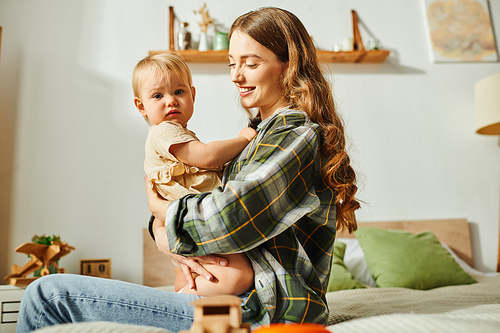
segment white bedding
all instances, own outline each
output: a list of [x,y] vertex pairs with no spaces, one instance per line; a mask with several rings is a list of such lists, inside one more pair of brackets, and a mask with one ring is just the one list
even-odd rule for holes
[[429,333],[433,332],[440,333],[444,332],[463,333],[471,333],[476,332],[481,333],[500,332],[500,304],[490,304],[438,314],[392,314],[359,319],[327,327],[332,331],[336,333],[402,333],[406,332],[417,333]]
[[397,288],[372,288],[340,291],[327,294],[327,299],[330,309],[329,328],[336,333],[348,332],[352,333],[359,332],[491,332],[500,332],[500,275],[493,277],[477,275],[473,276],[481,283],[471,285],[443,287],[425,291]]

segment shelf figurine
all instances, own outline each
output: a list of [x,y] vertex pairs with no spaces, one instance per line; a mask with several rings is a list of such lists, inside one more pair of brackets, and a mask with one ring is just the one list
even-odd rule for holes
[[181,22],[180,25],[180,29],[178,35],[178,49],[181,51],[187,50],[191,48],[191,32],[186,28],[190,25],[186,22]]
[[206,9],[206,2],[198,11],[194,11],[195,14],[201,14],[201,21],[199,22],[198,23],[201,29],[201,32],[199,45],[198,50],[201,51],[207,51],[208,49],[207,31],[210,26],[214,24],[215,21],[211,18],[209,14],[208,9]]

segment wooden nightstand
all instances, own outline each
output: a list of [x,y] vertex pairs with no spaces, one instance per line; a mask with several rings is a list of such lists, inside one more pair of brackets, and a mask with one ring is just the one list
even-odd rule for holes
[[16,329],[16,325],[22,296],[24,292],[24,288],[8,285],[0,285],[0,328],[0,333],[14,333]]

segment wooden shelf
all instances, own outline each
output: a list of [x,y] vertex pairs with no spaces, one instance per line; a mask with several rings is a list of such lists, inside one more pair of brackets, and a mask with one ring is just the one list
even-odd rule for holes
[[[338,52],[322,50],[317,50],[320,62],[333,63],[383,63],[391,52],[387,50],[353,51],[342,51]],[[187,50],[185,51],[174,51],[177,53],[187,62],[194,63],[229,63],[227,50],[216,51],[212,50],[205,51],[191,50]],[[169,51],[158,50],[158,51],[149,51],[149,55],[161,53]]]
[[336,52],[332,51],[318,50],[318,55],[320,62],[339,63],[381,63],[385,61],[390,54],[389,50],[350,51],[346,51]]
[[[381,63],[385,61],[390,54],[390,50],[365,50],[359,30],[357,13],[352,9],[354,51],[339,51],[339,52],[323,50],[317,50],[318,55],[320,62],[333,63]],[[228,50],[215,51],[213,50],[204,51],[192,50],[176,51],[186,62],[197,63],[229,63],[228,56]],[[173,7],[169,7],[170,20],[169,33],[169,50],[175,51],[174,23],[175,17]],[[149,51],[149,55],[161,53],[169,51]]]
[[[188,62],[197,63],[229,63],[228,54],[228,50],[224,50],[218,51],[211,50],[203,51],[193,50],[177,51],[173,51],[177,53],[182,57],[184,61]],[[170,51],[164,51],[160,50],[158,51],[150,51],[148,55],[151,55]]]

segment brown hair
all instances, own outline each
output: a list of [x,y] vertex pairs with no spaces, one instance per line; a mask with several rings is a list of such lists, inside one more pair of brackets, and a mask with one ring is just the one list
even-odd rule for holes
[[330,86],[321,70],[313,41],[301,21],[292,13],[279,8],[266,7],[243,15],[236,19],[232,25],[229,36],[237,30],[247,34],[256,41],[273,52],[281,62],[289,64],[282,80],[283,88],[283,97],[290,107],[305,111],[311,120],[320,126],[322,135],[321,142],[321,153],[326,161],[321,170],[322,177],[329,186],[333,187],[336,192],[337,230],[346,229],[350,232],[356,231],[357,227],[355,212],[360,206],[354,195],[357,191],[355,172],[350,165],[350,159],[346,151],[346,142],[343,123],[336,111]]

